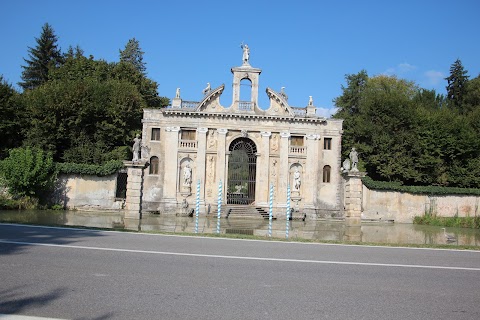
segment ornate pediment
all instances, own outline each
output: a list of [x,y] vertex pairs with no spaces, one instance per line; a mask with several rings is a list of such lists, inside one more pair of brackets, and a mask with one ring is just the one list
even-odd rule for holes
[[195,109],[196,112],[205,111],[207,110],[210,105],[214,110],[217,107],[221,107],[219,103],[219,98],[221,94],[222,94],[225,87],[224,83],[222,85],[212,90],[205,95],[205,96]]
[[284,115],[295,116],[295,114],[293,110],[289,105],[284,95],[278,92],[277,92],[270,88],[266,88],[266,92],[270,100],[270,106],[268,110],[266,110],[266,114],[271,115]]

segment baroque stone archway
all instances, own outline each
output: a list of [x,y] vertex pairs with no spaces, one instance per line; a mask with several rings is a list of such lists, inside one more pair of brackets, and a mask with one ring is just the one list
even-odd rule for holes
[[227,195],[227,204],[249,205],[255,202],[256,170],[256,157],[257,149],[255,144],[252,140],[242,137],[233,140],[229,147],[230,155],[228,161]]

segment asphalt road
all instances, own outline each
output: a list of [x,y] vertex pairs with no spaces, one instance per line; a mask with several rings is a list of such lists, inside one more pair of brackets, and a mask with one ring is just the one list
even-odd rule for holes
[[227,239],[53,228],[0,224],[0,314],[10,314],[64,319],[403,319],[480,319],[480,252],[466,251],[355,246]]

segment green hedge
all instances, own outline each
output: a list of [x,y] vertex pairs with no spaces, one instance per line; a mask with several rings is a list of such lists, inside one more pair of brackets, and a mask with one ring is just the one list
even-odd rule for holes
[[57,163],[56,165],[59,173],[68,174],[92,175],[101,176],[105,176],[113,174],[123,167],[123,162],[119,160],[113,160],[106,162],[102,165],[85,164],[71,163]]
[[393,182],[375,181],[367,176],[361,179],[363,183],[368,189],[390,191],[405,192],[415,194],[442,195],[473,195],[480,196],[480,189],[466,188],[441,187],[437,186],[405,186],[398,182]]

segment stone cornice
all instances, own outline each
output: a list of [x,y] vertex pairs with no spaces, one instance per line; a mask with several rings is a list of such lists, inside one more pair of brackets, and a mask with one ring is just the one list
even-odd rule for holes
[[275,115],[266,115],[250,114],[228,113],[213,113],[211,112],[207,113],[191,111],[181,110],[164,110],[166,109],[160,111],[166,116],[187,116],[193,118],[207,118],[211,117],[220,118],[238,118],[268,120],[288,121],[299,122],[314,122],[323,123],[327,122],[327,118],[313,117],[306,118],[302,117],[294,117],[287,115],[283,116]]

